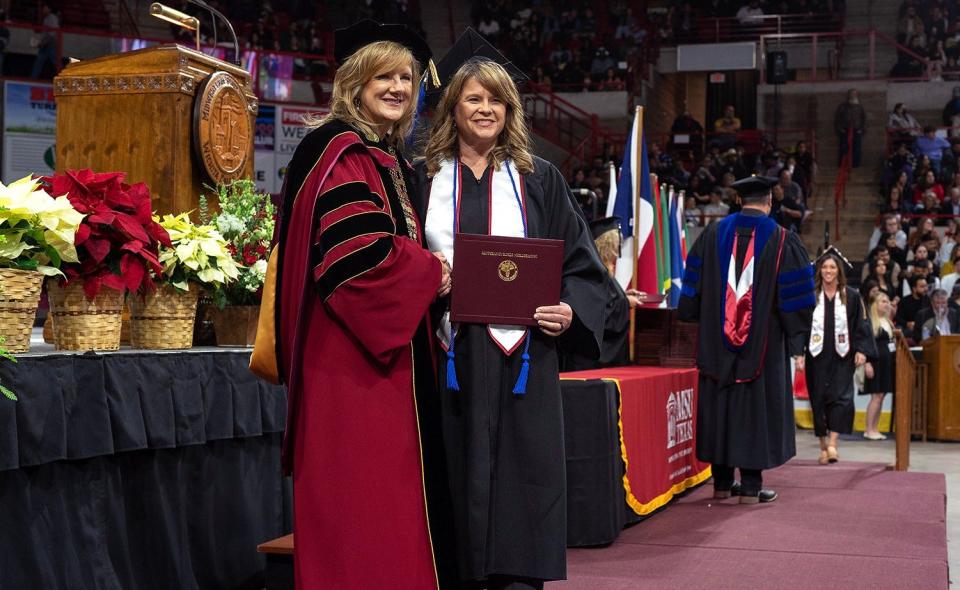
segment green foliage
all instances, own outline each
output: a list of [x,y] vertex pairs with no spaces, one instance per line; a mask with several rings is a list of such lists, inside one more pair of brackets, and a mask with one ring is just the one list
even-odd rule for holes
[[[227,305],[254,305],[259,303],[266,272],[270,244],[274,232],[276,212],[269,195],[257,191],[255,183],[251,180],[238,180],[226,185],[219,185],[214,189],[219,201],[220,211],[211,218],[211,222],[227,241],[227,247],[240,269],[237,280],[217,289],[211,296],[215,304],[221,308]],[[203,219],[207,199],[201,198],[201,219]]]

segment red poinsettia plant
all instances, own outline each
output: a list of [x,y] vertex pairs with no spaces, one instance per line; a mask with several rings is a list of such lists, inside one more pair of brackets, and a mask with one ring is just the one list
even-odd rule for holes
[[124,182],[125,174],[121,172],[97,173],[85,168],[43,178],[49,193],[56,196],[66,195],[74,208],[85,216],[78,229],[75,239],[79,263],[64,263],[61,270],[66,274],[66,284],[81,280],[87,298],[93,300],[103,287],[130,292],[143,292],[155,288],[151,274],[160,275],[163,271],[158,259],[158,245],[171,246],[170,237],[165,229],[153,220],[149,188],[143,182],[130,185]]

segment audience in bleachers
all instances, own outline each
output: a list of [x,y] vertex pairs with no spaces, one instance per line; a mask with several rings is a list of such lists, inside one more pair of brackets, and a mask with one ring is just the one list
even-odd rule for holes
[[899,50],[897,62],[891,71],[891,77],[917,77],[928,75],[934,80],[955,79],[960,72],[957,61],[960,56],[960,14],[955,3],[916,1],[918,0],[906,0],[900,5],[897,32],[897,41],[907,50]]
[[[660,43],[671,44],[680,42],[715,41],[718,32],[741,38],[766,32],[759,28],[765,23],[775,29],[777,25],[774,20],[765,20],[764,16],[785,15],[794,18],[780,23],[781,31],[787,33],[814,29],[827,30],[840,28],[841,17],[845,10],[845,2],[841,0],[675,0],[667,4],[659,3],[649,11],[648,20],[650,28]],[[712,19],[727,19],[723,26],[717,26]]]
[[555,0],[547,0],[533,4],[516,0],[482,0],[473,4],[472,18],[474,28],[512,58],[522,71],[534,72],[533,81],[554,90],[587,91],[623,90],[626,86],[627,65],[642,46],[646,36],[645,24],[634,17],[631,10],[622,4],[597,3],[593,4],[574,3],[568,4]]

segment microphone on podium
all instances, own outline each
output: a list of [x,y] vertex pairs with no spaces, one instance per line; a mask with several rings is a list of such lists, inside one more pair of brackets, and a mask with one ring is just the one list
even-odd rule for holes
[[232,25],[226,16],[203,0],[186,0],[190,3],[209,11],[223,22],[226,26],[232,38],[234,49],[234,58],[233,63],[239,67],[241,64],[239,49],[238,39]]

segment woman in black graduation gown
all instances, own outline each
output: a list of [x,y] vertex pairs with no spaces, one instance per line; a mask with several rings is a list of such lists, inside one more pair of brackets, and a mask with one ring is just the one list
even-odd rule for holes
[[866,364],[866,376],[864,390],[859,394],[871,396],[867,409],[864,437],[869,440],[883,440],[887,437],[880,433],[878,428],[884,396],[895,391],[895,343],[891,313],[891,304],[888,295],[880,291],[869,304],[869,316],[876,346],[876,359]]
[[606,308],[604,316],[604,331],[600,357],[596,359],[573,353],[566,353],[561,356],[561,371],[566,372],[627,365],[629,361],[629,323],[631,310],[641,303],[642,293],[634,289],[624,290],[615,278],[615,267],[621,245],[620,222],[619,217],[608,217],[592,221],[589,224],[599,256],[607,270],[605,280],[607,295]]
[[[558,373],[558,346],[569,346],[596,358],[599,352],[606,296],[604,270],[563,176],[549,163],[531,155],[519,92],[506,69],[492,60],[457,56],[458,44],[437,66],[446,89],[435,112],[425,161],[416,166],[420,208],[430,249],[443,252],[454,267],[453,237],[455,232],[560,239],[565,243],[560,304],[537,309],[538,328],[449,323],[446,313],[439,321],[440,377],[444,438],[453,503],[460,575],[467,587],[508,588],[541,588],[544,580],[565,579],[566,496],[563,421]],[[489,46],[483,55],[499,55]]]
[[839,434],[851,434],[854,418],[854,388],[853,379],[855,368],[876,357],[875,344],[866,311],[858,292],[847,286],[843,267],[850,265],[837,249],[830,246],[818,260],[815,275],[815,291],[817,299],[804,362],[815,431],[820,440],[821,451],[818,460],[820,464],[835,463],[840,459],[837,449]]

